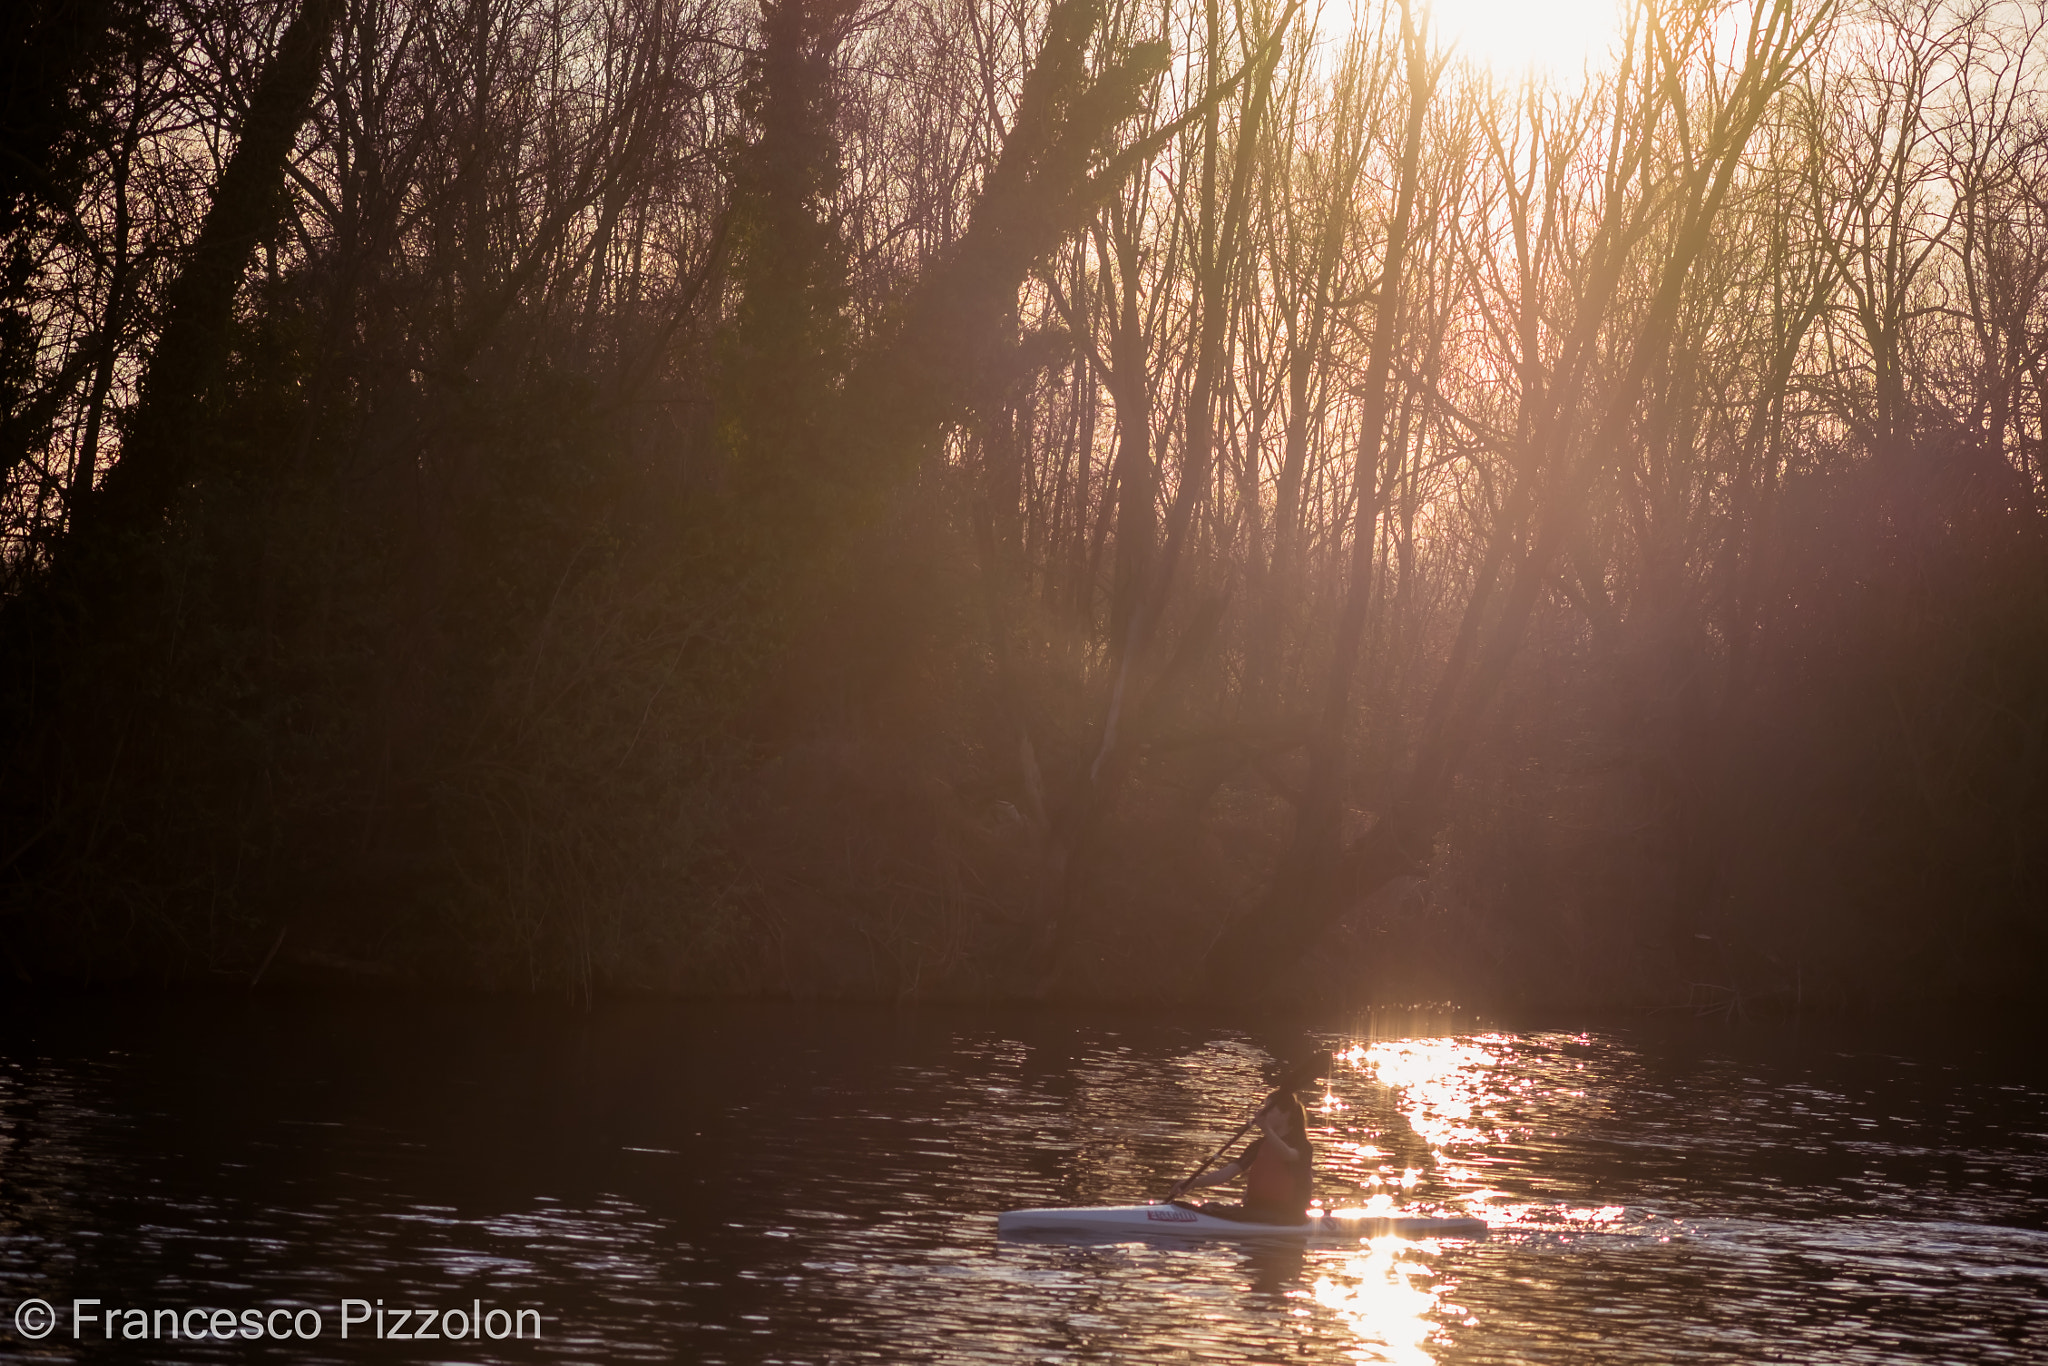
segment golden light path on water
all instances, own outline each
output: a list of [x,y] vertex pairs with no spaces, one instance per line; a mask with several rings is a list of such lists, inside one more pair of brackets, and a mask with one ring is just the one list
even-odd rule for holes
[[1575,76],[1586,64],[1601,66],[1620,26],[1617,0],[1434,0],[1427,7],[1435,37],[1458,53],[1508,79],[1527,74],[1557,77]]
[[[1453,1287],[1436,1276],[1431,1265],[1436,1249],[1432,1242],[1385,1237],[1323,1259],[1308,1294],[1316,1304],[1345,1323],[1357,1340],[1355,1360],[1402,1366],[1431,1366],[1446,1328],[1467,1315],[1447,1298]],[[1440,1038],[1393,1041],[1354,1046],[1338,1054],[1338,1065],[1362,1074],[1393,1090],[1399,1111],[1440,1162],[1448,1145],[1483,1141],[1484,1135],[1472,1122],[1480,1071],[1489,1058],[1481,1040]],[[1419,1171],[1384,1169],[1379,1184],[1414,1189]],[[1367,1213],[1391,1212],[1392,1194],[1385,1190],[1368,1198],[1360,1208]],[[1326,1117],[1347,1107],[1332,1091],[1318,1108]],[[1484,1204],[1483,1193],[1472,1205]]]
[[[1434,1187],[1462,1212],[1486,1218],[1490,1223],[1517,1222],[1534,1211],[1487,1185],[1482,1168],[1487,1146],[1497,1138],[1495,1111],[1518,1092],[1537,1084],[1527,1076],[1510,1075],[1501,1063],[1513,1040],[1503,1034],[1457,1038],[1417,1038],[1355,1045],[1337,1054],[1338,1065],[1386,1088],[1400,1117],[1428,1149]],[[1453,1299],[1457,1286],[1434,1269],[1442,1248],[1434,1241],[1388,1237],[1321,1255],[1307,1297],[1344,1323],[1356,1339],[1354,1360],[1401,1366],[1430,1366],[1449,1345],[1455,1329],[1478,1321]],[[1346,1213],[1392,1213],[1394,1188],[1414,1192],[1423,1174],[1418,1168],[1383,1165],[1373,1183],[1382,1189]],[[1610,1225],[1624,1214],[1620,1207],[1548,1210],[1548,1218],[1582,1229]],[[1331,1089],[1315,1110],[1333,1128],[1351,1107]],[[1339,1143],[1344,1153],[1368,1160],[1380,1152],[1371,1144]]]
[[1428,1366],[1436,1359],[1428,1345],[1446,1311],[1455,1309],[1442,1301],[1447,1286],[1429,1283],[1430,1272],[1413,1245],[1396,1238],[1375,1239],[1360,1253],[1343,1255],[1336,1265],[1315,1280],[1311,1293],[1316,1303],[1340,1317],[1359,1338],[1360,1360],[1389,1362],[1396,1366]]

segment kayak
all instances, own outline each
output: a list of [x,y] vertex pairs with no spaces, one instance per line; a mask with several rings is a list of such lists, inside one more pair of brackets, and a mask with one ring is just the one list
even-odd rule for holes
[[1311,1210],[1309,1219],[1293,1224],[1256,1223],[1219,1216],[1188,1204],[1171,1202],[1129,1206],[1020,1209],[1002,1212],[998,1219],[998,1236],[1072,1235],[1107,1238],[1144,1237],[1305,1238],[1313,1241],[1352,1240],[1393,1236],[1408,1239],[1433,1238],[1474,1238],[1486,1235],[1489,1226],[1478,1218],[1387,1215],[1371,1215],[1351,1210]]

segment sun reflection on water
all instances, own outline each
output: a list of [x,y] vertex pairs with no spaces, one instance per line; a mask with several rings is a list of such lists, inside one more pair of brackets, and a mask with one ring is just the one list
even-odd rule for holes
[[[1427,1149],[1438,1180],[1453,1191],[1469,1213],[1480,1214],[1495,1192],[1485,1189],[1482,1155],[1494,1132],[1488,1113],[1499,1098],[1500,1079],[1492,1075],[1501,1050],[1511,1042],[1507,1036],[1490,1034],[1463,1038],[1427,1038],[1380,1041],[1347,1050],[1340,1056],[1393,1091],[1398,1112]],[[1411,1192],[1419,1186],[1423,1172],[1409,1167],[1388,1182]]]
[[[1387,1088],[1393,1111],[1428,1151],[1424,1166],[1414,1165],[1416,1149],[1390,1135],[1376,1135],[1377,1141],[1339,1140],[1323,1149],[1365,1178],[1366,1199],[1344,1199],[1337,1215],[1385,1215],[1416,1208],[1405,1203],[1429,1184],[1428,1195],[1450,1195],[1474,1213],[1481,1212],[1489,1195],[1474,1163],[1494,1134],[1489,1116],[1501,1078],[1493,1075],[1507,1036],[1486,1035],[1466,1038],[1420,1038],[1358,1044],[1336,1051],[1338,1064]],[[1476,1321],[1448,1298],[1456,1283],[1435,1270],[1436,1244],[1389,1236],[1319,1258],[1309,1297],[1343,1324],[1353,1338],[1352,1360],[1406,1366],[1430,1366],[1451,1346],[1450,1330]],[[1347,1123],[1337,1112],[1355,1107],[1337,1099],[1334,1085],[1319,1110],[1337,1128]]]
[[1445,1299],[1452,1285],[1440,1280],[1421,1257],[1422,1245],[1390,1237],[1372,1240],[1359,1251],[1334,1256],[1316,1278],[1309,1293],[1317,1304],[1336,1315],[1358,1340],[1353,1361],[1390,1363],[1394,1366],[1432,1366],[1436,1358],[1431,1345],[1449,1345],[1442,1340],[1442,1320],[1463,1314]]
[[1355,1064],[1402,1094],[1402,1112],[1434,1152],[1454,1142],[1484,1142],[1485,1132],[1475,1121],[1483,1091],[1481,1075],[1493,1061],[1494,1047],[1506,1041],[1497,1035],[1472,1038],[1418,1039],[1379,1042],[1372,1045]]

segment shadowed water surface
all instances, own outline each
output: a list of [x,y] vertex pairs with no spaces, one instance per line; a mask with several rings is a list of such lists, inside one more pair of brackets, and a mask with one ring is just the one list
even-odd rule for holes
[[[176,1001],[17,1004],[0,1030],[0,1357],[99,1360],[677,1360],[693,1362],[2039,1362],[2048,1341],[2048,1088],[1981,1040],[1882,1048],[1843,1035],[1705,1028],[1391,1036],[1324,1030],[1341,1064],[1311,1116],[1328,1203],[1481,1213],[1497,1228],[1486,1240],[1348,1246],[1003,1243],[994,1213],[1010,1206],[1131,1202],[1156,1196],[1226,1136],[1255,1104],[1269,1057],[1302,1049],[1304,1036],[1142,1016],[652,1006],[579,1015],[497,1006]],[[27,1296],[137,1308],[318,1309],[320,1336],[286,1343],[72,1338],[68,1316],[40,1343],[10,1327]],[[339,1339],[342,1298],[412,1307],[538,1309],[541,1339],[381,1342]]]

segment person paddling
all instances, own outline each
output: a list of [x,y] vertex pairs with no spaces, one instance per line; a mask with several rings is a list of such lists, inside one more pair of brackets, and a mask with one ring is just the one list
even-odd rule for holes
[[1202,1212],[1247,1222],[1284,1224],[1305,1221],[1313,1187],[1313,1149],[1306,1135],[1306,1111],[1293,1091],[1281,1087],[1267,1096],[1255,1120],[1262,1133],[1230,1162],[1212,1172],[1199,1173],[1174,1185],[1168,1199],[1176,1201],[1189,1190],[1223,1184],[1244,1176],[1245,1194],[1242,1205],[1204,1203]]

